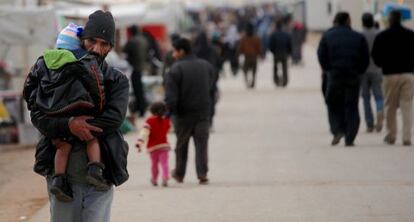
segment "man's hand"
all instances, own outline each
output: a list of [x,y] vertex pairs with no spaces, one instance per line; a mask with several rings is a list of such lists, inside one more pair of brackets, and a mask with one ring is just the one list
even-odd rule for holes
[[92,125],[88,123],[87,122],[88,119],[93,119],[93,117],[89,116],[80,116],[76,117],[72,117],[68,124],[71,133],[78,138],[83,141],[88,141],[93,139],[94,137],[91,132],[102,132],[102,129]]

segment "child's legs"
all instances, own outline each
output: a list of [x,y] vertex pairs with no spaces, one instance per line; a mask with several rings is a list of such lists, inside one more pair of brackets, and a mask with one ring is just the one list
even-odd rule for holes
[[163,181],[167,181],[169,178],[169,165],[168,161],[169,157],[169,151],[167,150],[161,150],[159,156],[162,172],[162,177]]
[[55,175],[64,174],[66,170],[68,160],[70,152],[72,147],[71,144],[70,144],[59,139],[54,139],[53,142],[57,150],[56,151],[54,163],[55,165]]
[[158,150],[150,153],[151,161],[151,166],[152,180],[156,181],[158,176],[159,171],[158,170],[159,154]]
[[100,151],[100,149],[98,141],[96,138],[93,139],[87,142],[87,153],[89,160],[89,162],[101,162]]

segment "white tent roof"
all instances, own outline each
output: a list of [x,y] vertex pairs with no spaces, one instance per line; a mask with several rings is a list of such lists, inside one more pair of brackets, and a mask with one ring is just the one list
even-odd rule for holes
[[[117,28],[124,28],[134,24],[147,24],[151,23],[164,24],[169,28],[175,29],[174,28],[176,25],[176,19],[183,15],[183,8],[179,2],[174,4],[170,3],[155,4],[147,3],[130,3],[128,4],[111,4],[107,5],[109,10],[113,14]],[[59,16],[83,18],[87,19],[90,14],[97,10],[102,9],[102,5],[74,5],[70,6],[66,6],[56,11]]]
[[55,11],[51,8],[28,8],[6,7],[0,7],[0,28],[1,32],[0,39],[0,43],[10,45],[39,44],[48,45],[54,42],[56,34],[56,16]]
[[[114,17],[116,26],[120,28],[125,27],[131,24],[132,22],[141,20],[143,17],[146,10],[145,5],[141,4],[121,4],[117,5],[112,5],[108,7]],[[97,10],[102,9],[102,7],[98,5],[87,5],[89,6],[81,5],[76,6],[65,9],[57,10],[57,14],[60,16],[84,18],[87,19],[90,14]]]

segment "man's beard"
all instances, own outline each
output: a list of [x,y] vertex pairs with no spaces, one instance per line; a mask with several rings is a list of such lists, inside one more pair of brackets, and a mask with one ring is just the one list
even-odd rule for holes
[[89,52],[89,54],[93,55],[93,57],[94,55],[99,65],[102,65],[105,60],[105,59],[108,54],[107,52],[105,55],[101,55],[97,53],[93,52]]
[[[99,66],[101,66],[105,60],[105,59],[109,52],[105,53],[107,54],[101,55],[95,52],[92,52],[88,51],[88,53],[96,57],[97,63],[98,61]],[[85,47],[84,41],[82,41],[81,46],[84,50],[86,50]]]

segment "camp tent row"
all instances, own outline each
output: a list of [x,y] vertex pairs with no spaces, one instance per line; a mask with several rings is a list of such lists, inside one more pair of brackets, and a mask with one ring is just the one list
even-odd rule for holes
[[96,10],[105,8],[112,12],[118,29],[122,29],[134,24],[161,24],[166,26],[169,33],[178,30],[177,24],[184,14],[184,8],[179,4],[170,5],[160,4],[132,3],[126,4],[118,3],[85,5],[85,4],[64,4],[57,4],[53,7],[16,7],[6,6],[0,7],[0,30],[2,30],[2,35],[0,35],[0,45],[22,45],[26,44],[31,45],[36,44],[49,46],[53,43],[59,30],[70,21],[77,21],[84,24],[90,14]]

